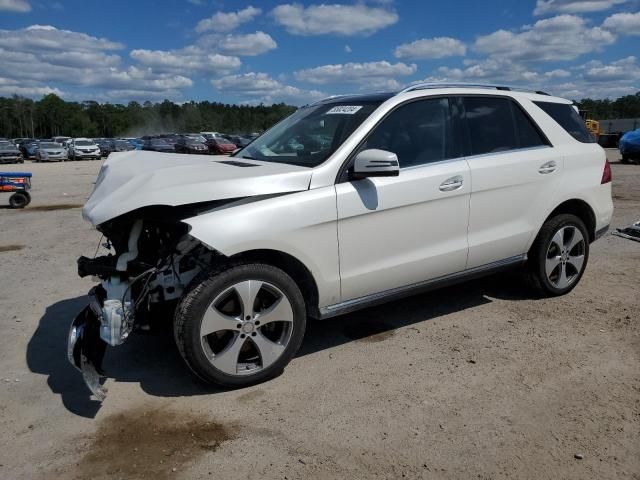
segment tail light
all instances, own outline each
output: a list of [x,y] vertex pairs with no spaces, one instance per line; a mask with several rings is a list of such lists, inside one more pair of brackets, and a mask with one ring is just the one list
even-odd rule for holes
[[605,163],[601,181],[601,185],[602,184],[610,183],[612,180],[612,174],[610,164],[608,160],[605,160]]

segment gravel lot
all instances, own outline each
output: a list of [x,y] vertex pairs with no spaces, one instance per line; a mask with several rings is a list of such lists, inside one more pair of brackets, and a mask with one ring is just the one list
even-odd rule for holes
[[[0,208],[0,328],[0,479],[204,478],[368,478],[483,479],[513,478],[550,479],[640,479],[640,243],[608,235],[592,246],[590,263],[578,288],[563,298],[533,300],[509,273],[310,325],[301,353],[278,379],[252,388],[232,391],[217,390],[196,381],[182,362],[168,332],[135,335],[127,344],[107,351],[108,398],[102,405],[90,399],[79,374],[65,361],[68,324],[83,305],[92,281],[76,277],[75,260],[81,254],[93,256],[100,237],[79,214],[101,162],[70,162],[59,164],[2,165],[0,169],[33,171],[33,203],[23,212]],[[626,225],[640,219],[640,165],[619,165],[617,151],[608,152],[613,163],[615,213],[612,227]],[[0,195],[3,206],[9,195]]]

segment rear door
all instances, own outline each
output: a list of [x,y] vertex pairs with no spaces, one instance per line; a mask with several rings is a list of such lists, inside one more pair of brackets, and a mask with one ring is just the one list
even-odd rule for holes
[[545,211],[559,187],[564,160],[556,152],[542,132],[521,106],[513,98],[494,96],[464,96],[463,101],[467,123],[470,153],[468,160],[470,168],[472,186],[469,225],[469,255],[467,268],[473,268],[526,253],[527,247],[538,226],[540,211]]
[[400,176],[347,180],[337,184],[338,234],[341,284],[343,301],[416,283],[464,270],[467,258],[467,234],[470,186],[470,173],[458,135],[463,130],[458,125],[461,119],[457,105],[451,104],[448,98],[431,98],[418,100],[399,106],[384,118],[373,130],[358,151],[373,148],[390,151],[397,154],[400,166]]

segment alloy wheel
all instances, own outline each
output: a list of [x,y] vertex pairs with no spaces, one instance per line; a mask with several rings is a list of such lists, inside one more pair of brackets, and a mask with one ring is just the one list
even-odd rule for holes
[[585,239],[580,230],[576,226],[569,225],[561,228],[555,233],[551,240],[547,250],[545,266],[545,270],[548,280],[555,288],[564,289],[573,284],[579,276],[583,268],[585,257]]
[[215,368],[228,375],[241,376],[256,373],[269,367],[283,354],[291,338],[293,329],[293,309],[289,300],[283,292],[273,284],[258,280],[245,280],[231,286],[218,295],[207,308],[201,322],[200,335],[203,349],[209,361]]

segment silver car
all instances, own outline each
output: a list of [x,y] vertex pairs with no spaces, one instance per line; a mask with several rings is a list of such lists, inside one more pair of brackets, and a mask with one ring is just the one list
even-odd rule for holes
[[62,144],[55,142],[41,142],[35,154],[35,162],[46,161],[66,161],[68,158],[67,150],[63,146]]

